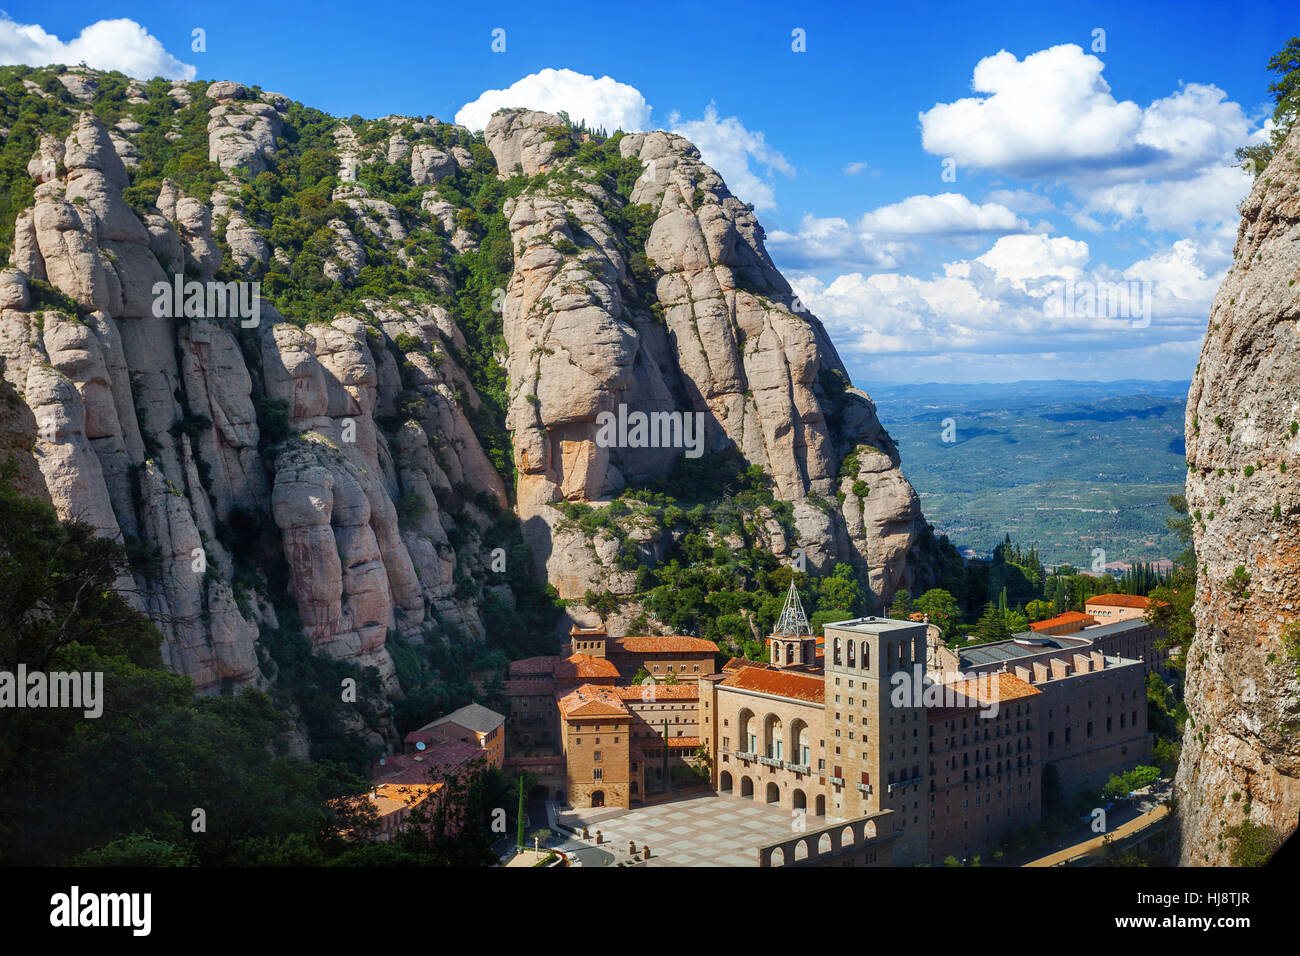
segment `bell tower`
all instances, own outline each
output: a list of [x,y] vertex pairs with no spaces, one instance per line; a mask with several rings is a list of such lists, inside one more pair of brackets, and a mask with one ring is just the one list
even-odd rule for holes
[[816,664],[816,642],[792,578],[784,607],[769,641],[769,661],[774,667],[783,668],[809,667]]

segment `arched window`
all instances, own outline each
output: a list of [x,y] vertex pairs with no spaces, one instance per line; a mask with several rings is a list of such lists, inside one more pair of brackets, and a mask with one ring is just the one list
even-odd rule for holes
[[864,641],[861,648],[862,659],[861,664],[863,670],[869,670],[870,666],[870,646],[868,642]]
[[855,642],[851,640],[847,642],[847,666],[851,668],[856,667],[856,661]]
[[833,664],[837,666],[841,665],[841,638],[835,637],[833,644]]

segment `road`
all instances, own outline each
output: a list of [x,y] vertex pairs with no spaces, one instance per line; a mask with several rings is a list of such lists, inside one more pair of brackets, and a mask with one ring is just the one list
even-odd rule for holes
[[1089,839],[1022,865],[1029,867],[1047,867],[1056,866],[1083,855],[1098,853],[1104,848],[1106,837],[1111,837],[1117,843],[1161,819],[1169,813],[1168,805],[1161,804],[1129,821],[1122,824],[1107,834],[1099,834]]

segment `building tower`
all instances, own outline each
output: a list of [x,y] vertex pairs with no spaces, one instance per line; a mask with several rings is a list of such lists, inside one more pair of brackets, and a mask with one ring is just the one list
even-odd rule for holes
[[772,665],[781,668],[813,666],[816,662],[815,652],[816,641],[805,613],[792,577],[785,604],[769,641],[769,660]]
[[927,624],[868,617],[824,625],[826,755],[830,814],[847,818],[890,809],[895,833],[894,861],[898,866],[927,861],[929,798],[926,788],[928,751],[928,721],[918,689],[926,668]]

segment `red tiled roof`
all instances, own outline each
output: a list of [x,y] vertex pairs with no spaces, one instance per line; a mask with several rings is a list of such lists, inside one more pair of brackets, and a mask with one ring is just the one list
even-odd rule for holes
[[553,673],[556,665],[563,659],[558,656],[550,655],[527,658],[511,662],[509,666],[509,673],[511,677],[524,676],[549,675]]
[[[699,696],[699,686],[693,682],[674,685],[658,683],[653,687],[653,696],[655,701],[668,700],[697,700]],[[634,685],[617,686],[610,688],[620,699],[637,701],[648,699],[651,691],[646,685]]]
[[1086,600],[1085,605],[1096,604],[1102,606],[1137,608],[1147,609],[1151,603],[1150,598],[1142,596],[1111,593],[1095,596]]
[[771,665],[767,662],[755,661],[739,657],[731,657],[723,666],[722,670],[726,673],[734,672],[746,667],[756,667],[760,668],[771,669]]
[[404,739],[404,744],[413,746],[417,743],[422,742],[428,747],[436,743],[441,744],[459,742],[459,739],[451,729],[445,725],[436,727],[428,726],[418,729],[407,734]]
[[596,678],[617,678],[619,674],[617,667],[607,659],[584,654],[574,654],[556,664],[554,672],[557,680],[588,680]]
[[1090,615],[1073,611],[1069,611],[1055,617],[1030,624],[1030,630],[1035,631],[1041,631],[1052,627],[1076,623],[1080,623],[1084,626],[1096,624],[1096,620]]
[[744,667],[721,682],[720,686],[760,692],[819,704],[824,702],[824,683],[822,677],[796,673],[750,667]]
[[1012,673],[998,672],[943,685],[943,700],[966,701],[952,706],[931,707],[927,709],[927,719],[931,721],[938,720],[986,707],[993,703],[1004,704],[1016,700],[1041,695],[1040,690]]
[[484,756],[484,751],[477,746],[457,741],[436,744],[416,753],[396,755],[386,758],[385,763],[376,769],[375,782],[387,784],[426,784],[433,780],[443,779],[472,760]]
[[682,635],[669,635],[665,636],[628,636],[612,639],[612,643],[625,652],[634,653],[718,653],[717,645],[708,640]]
[[557,701],[562,715],[571,718],[602,717],[626,717],[630,716],[618,695],[614,693],[612,688],[588,684],[584,684]]

